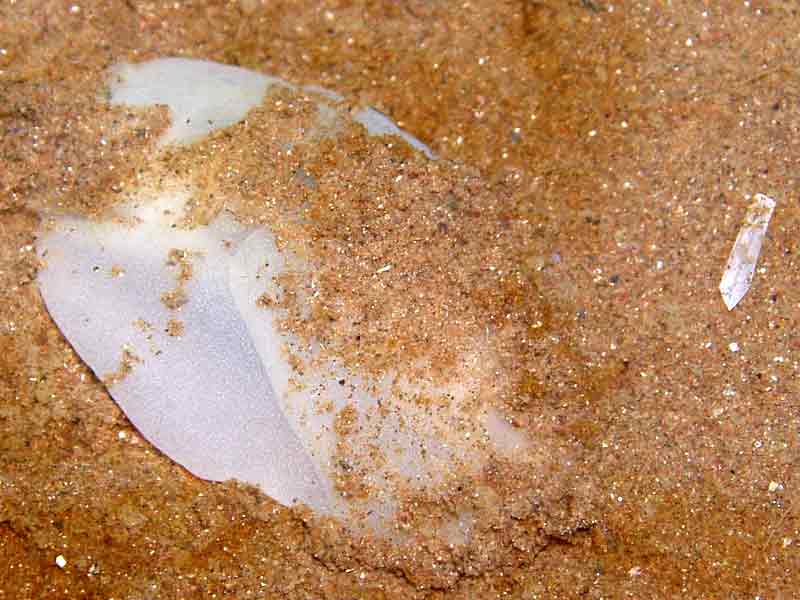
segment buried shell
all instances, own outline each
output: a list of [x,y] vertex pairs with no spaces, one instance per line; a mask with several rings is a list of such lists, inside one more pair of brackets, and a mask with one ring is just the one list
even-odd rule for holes
[[[305,503],[320,513],[341,516],[358,526],[384,527],[397,511],[400,498],[415,494],[435,494],[463,476],[478,473],[491,459],[519,460],[532,441],[510,425],[486,391],[496,384],[498,369],[491,345],[484,338],[468,337],[441,380],[391,368],[377,374],[356,367],[327,350],[324,342],[285,325],[292,315],[285,298],[294,297],[296,306],[310,306],[315,294],[315,264],[303,254],[304,243],[287,241],[289,230],[303,236],[304,224],[295,212],[276,209],[264,219],[245,221],[219,209],[205,221],[192,218],[198,196],[211,193],[197,184],[207,172],[202,160],[186,169],[200,174],[194,178],[164,170],[164,161],[173,160],[178,147],[206,142],[214,132],[253,117],[253,110],[273,94],[311,94],[317,113],[301,128],[292,122],[276,152],[287,155],[361,124],[371,136],[392,135],[431,158],[428,148],[373,109],[348,110],[335,95],[318,89],[305,89],[246,70],[200,61],[166,59],[140,65],[122,65],[113,69],[110,101],[131,106],[169,105],[172,124],[159,142],[162,149],[134,192],[101,222],[75,216],[50,216],[37,247],[45,262],[38,282],[50,314],[81,357],[104,382],[133,424],[160,450],[198,476],[213,480],[237,479],[254,484],[283,504]],[[304,172],[298,179],[307,189],[316,187],[314,176]],[[389,269],[378,266],[373,277],[389,275]],[[228,164],[221,176],[237,172]]]

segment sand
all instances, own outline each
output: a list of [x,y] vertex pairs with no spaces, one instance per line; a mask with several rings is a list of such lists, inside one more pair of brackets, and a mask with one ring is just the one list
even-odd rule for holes
[[[791,597],[798,586],[798,512],[792,501],[797,456],[800,289],[797,190],[797,79],[792,62],[800,35],[791,3],[728,2],[614,3],[585,1],[482,3],[269,2],[147,4],[18,2],[0,7],[0,557],[0,598],[360,598]],[[331,342],[331,353],[377,372],[400,365],[429,365],[422,375],[446,377],[462,346],[481,326],[490,327],[500,374],[495,395],[518,429],[538,440],[525,466],[500,459],[470,477],[447,499],[409,498],[399,521],[412,542],[401,547],[352,535],[337,524],[279,505],[247,485],[199,481],[152,448],[136,431],[49,320],[36,287],[35,237],[42,210],[100,214],[130,190],[166,123],[164,111],[135,112],[104,105],[102,72],[113,63],[169,55],[203,58],[249,67],[296,82],[322,85],[389,114],[444,159],[432,164],[385,144],[365,153],[357,131],[320,158],[300,154],[296,163],[314,177],[332,165],[348,176],[324,181],[310,194],[291,167],[260,171],[219,142],[211,156],[221,174],[229,164],[262,177],[214,184],[236,197],[240,219],[258,221],[265,213],[253,201],[267,190],[309,209],[305,238],[343,240],[360,249],[349,261],[331,262],[335,248],[317,244],[308,250],[331,270],[313,321],[286,325]],[[765,192],[778,202],[751,290],[734,311],[727,311],[716,287],[752,195]],[[468,544],[449,543],[436,534],[438,520],[465,509],[476,517]],[[303,116],[303,101],[287,99],[286,123]],[[376,287],[371,274],[389,258],[397,263]],[[219,207],[209,197],[194,217],[207,221]],[[396,165],[403,164],[405,185],[391,186]],[[326,213],[326,197],[342,198],[335,215]],[[334,273],[348,273],[347,291],[337,288]],[[187,157],[176,152],[169,166],[179,170]],[[387,197],[381,209],[363,199]]]

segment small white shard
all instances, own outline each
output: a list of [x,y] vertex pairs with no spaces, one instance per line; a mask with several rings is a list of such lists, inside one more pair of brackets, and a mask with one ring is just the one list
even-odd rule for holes
[[67,562],[64,556],[62,555],[58,555],[55,560],[56,565],[60,568],[62,569],[66,567]]
[[355,121],[363,125],[367,130],[369,135],[379,137],[390,135],[398,136],[404,140],[412,147],[416,150],[421,152],[428,158],[432,160],[437,158],[435,154],[429,147],[413,136],[400,128],[388,117],[382,113],[370,107],[366,107],[354,112],[352,116]]
[[756,194],[754,202],[750,205],[743,224],[731,251],[719,288],[728,310],[732,310],[746,294],[750,287],[760,253],[764,237],[775,206],[775,200],[762,194]]

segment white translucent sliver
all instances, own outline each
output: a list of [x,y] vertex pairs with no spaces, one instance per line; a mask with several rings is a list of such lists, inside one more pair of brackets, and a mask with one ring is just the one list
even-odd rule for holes
[[353,119],[363,125],[367,130],[370,135],[375,136],[395,135],[400,137],[416,150],[421,152],[428,158],[432,160],[437,158],[435,154],[429,147],[413,136],[400,128],[388,117],[382,113],[370,107],[360,109],[353,114]]
[[719,287],[724,302],[728,310],[732,310],[740,301],[750,288],[765,235],[776,204],[772,198],[762,194],[756,194],[754,202],[749,206],[743,225],[740,229],[728,259]]

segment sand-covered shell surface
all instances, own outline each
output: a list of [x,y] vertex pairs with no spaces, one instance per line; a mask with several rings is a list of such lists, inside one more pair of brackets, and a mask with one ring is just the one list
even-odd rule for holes
[[[376,110],[352,105],[333,92],[310,86],[305,88],[248,70],[196,60],[162,59],[146,63],[118,65],[109,74],[109,101],[137,111],[167,105],[170,121],[148,165],[108,209],[96,215],[45,214],[37,248],[43,264],[38,280],[47,308],[60,329],[140,432],[161,451],[199,477],[214,480],[236,479],[254,484],[283,504],[305,503],[317,512],[384,529],[405,497],[418,493],[430,498],[497,457],[510,460],[532,445],[528,436],[514,427],[490,399],[502,380],[487,328],[454,311],[451,347],[364,345],[371,339],[387,340],[392,332],[373,329],[365,316],[390,308],[397,323],[414,323],[415,315],[450,308],[391,303],[401,293],[386,283],[404,263],[408,248],[384,246],[385,237],[366,250],[349,244],[334,211],[349,189],[376,204],[392,202],[390,189],[361,189],[352,184],[321,201],[325,181],[337,179],[336,164],[324,162],[343,138],[421,163],[434,159],[431,150]],[[385,302],[371,303],[357,319],[347,311],[358,302],[357,284],[384,294]],[[426,256],[426,266],[434,259],[433,274],[447,270],[447,260]],[[428,355],[435,350],[447,355],[446,367],[436,367]],[[387,180],[405,186],[400,166]],[[399,158],[376,162],[375,169],[404,162]],[[327,236],[316,223],[327,218]],[[431,231],[446,230],[446,217]],[[402,227],[388,218],[382,227]],[[404,352],[413,358],[395,361]]]

